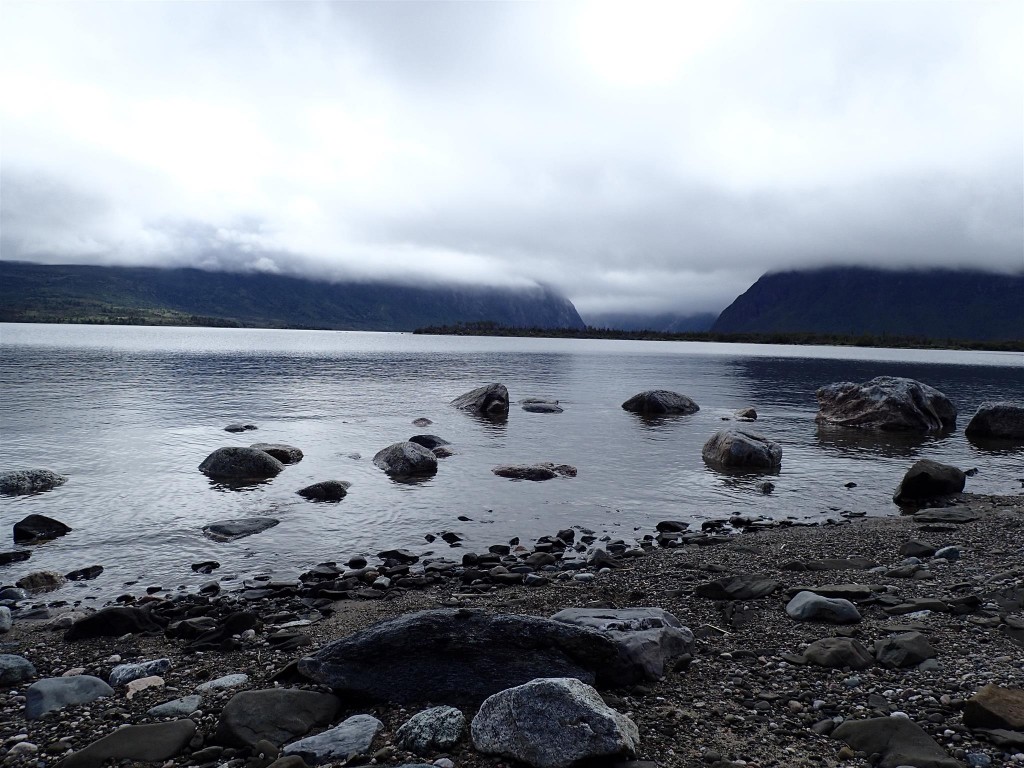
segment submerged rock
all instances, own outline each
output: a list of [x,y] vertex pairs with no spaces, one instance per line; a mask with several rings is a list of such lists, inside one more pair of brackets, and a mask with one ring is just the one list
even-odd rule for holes
[[709,464],[724,468],[770,471],[777,469],[781,466],[782,451],[781,446],[762,435],[745,429],[729,428],[718,432],[705,443],[702,450],[702,458]]
[[67,580],[63,575],[55,571],[36,571],[28,574],[17,581],[16,586],[31,592],[47,592],[55,590],[59,588],[65,584]]
[[267,517],[255,517],[213,522],[202,529],[204,534],[215,541],[226,542],[256,534],[273,527],[279,524],[279,520]]
[[1024,404],[1004,402],[985,402],[981,404],[965,429],[965,434],[968,438],[1016,441],[1024,441]]
[[666,390],[649,390],[637,394],[625,401],[621,406],[624,410],[642,415],[653,416],[677,414],[686,415],[699,411],[699,406],[690,398],[682,394]]
[[416,443],[407,441],[393,444],[379,451],[373,458],[373,463],[379,468],[391,476],[404,477],[430,475],[437,472],[437,457],[428,449]]
[[238,480],[271,478],[280,473],[284,468],[284,464],[265,451],[249,447],[222,447],[210,454],[199,466],[199,470],[211,478],[220,478]]
[[815,420],[820,424],[894,431],[939,432],[955,430],[957,413],[955,406],[943,393],[925,384],[906,378],[882,376],[861,384],[846,382],[829,385],[816,391],[820,409]]
[[254,449],[263,451],[284,464],[292,464],[300,462],[304,455],[301,449],[290,445],[273,443],[257,443],[249,446]]
[[67,477],[46,469],[35,469],[7,471],[0,473],[0,495],[20,495],[43,492],[62,485],[68,481]]
[[477,388],[452,400],[450,404],[458,408],[484,416],[493,417],[507,417],[509,410],[509,394],[507,389],[503,384],[495,383]]
[[898,506],[918,503],[941,497],[957,494],[963,491],[966,481],[966,474],[956,467],[927,459],[922,459],[915,463],[907,472],[894,493],[893,500]]

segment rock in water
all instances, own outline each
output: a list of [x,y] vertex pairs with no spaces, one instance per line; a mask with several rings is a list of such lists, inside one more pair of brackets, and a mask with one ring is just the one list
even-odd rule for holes
[[960,493],[965,488],[966,474],[956,467],[927,459],[922,459],[915,463],[907,472],[894,493],[893,500],[897,505],[909,505]]
[[245,480],[264,479],[276,476],[284,469],[284,464],[263,450],[245,447],[222,447],[210,454],[199,466],[199,470],[211,478],[220,478],[234,480]]
[[523,411],[534,413],[561,413],[565,410],[560,406],[558,401],[552,401],[535,398],[527,398],[519,402]]
[[214,522],[204,527],[203,532],[207,537],[222,542],[231,541],[258,533],[278,525],[280,521],[273,518],[256,517]]
[[54,571],[36,571],[28,574],[17,581],[16,586],[31,592],[48,592],[58,589],[66,583],[66,578],[58,572]]
[[566,768],[583,760],[610,756],[635,754],[639,741],[639,733],[635,724],[627,717],[607,706],[593,688],[574,678],[545,678],[531,681],[523,685],[496,693],[483,702],[471,725],[473,744],[478,751],[500,755],[540,768]]
[[491,694],[542,676],[576,677],[588,682],[627,678],[631,670],[622,664],[615,642],[596,630],[530,616],[489,614],[475,609],[443,609],[417,612],[390,619],[329,644],[312,656],[299,660],[298,667],[302,674],[337,691],[348,691],[382,700],[405,704],[427,701],[454,705],[478,703]]
[[430,450],[437,448],[451,445],[450,442],[436,435],[426,434],[420,434],[409,437],[409,442],[413,442]]
[[492,472],[496,475],[510,479],[536,481],[542,481],[552,479],[559,476],[568,477],[576,477],[577,469],[570,465],[545,462],[540,464],[530,465],[501,465],[493,468]]
[[73,676],[41,679],[32,684],[26,691],[25,715],[27,719],[38,719],[47,713],[69,705],[89,703],[99,698],[113,696],[115,691],[101,679],[86,675],[75,675]]
[[955,406],[944,394],[929,386],[911,379],[882,376],[861,384],[846,382],[829,385],[816,391],[820,408],[815,421],[823,424],[894,431],[941,432],[955,430],[957,413]]
[[257,426],[253,424],[245,423],[232,423],[223,428],[226,432],[237,433],[256,430]]
[[315,726],[329,725],[334,719],[341,704],[335,696],[311,691],[278,688],[243,692],[234,695],[224,707],[217,732],[217,742],[233,746],[253,746],[259,741],[264,739],[278,746],[303,736]]
[[721,429],[703,445],[702,456],[706,463],[724,468],[771,471],[781,467],[782,449],[778,444],[757,433],[737,428]]
[[419,444],[407,441],[393,444],[383,449],[376,454],[373,459],[374,464],[388,474],[395,477],[405,477],[431,475],[437,472],[437,457],[428,449]]
[[418,713],[397,729],[395,741],[399,748],[421,755],[426,755],[436,751],[445,751],[458,742],[466,728],[466,718],[459,709],[447,706],[431,708]]
[[1024,441],[1024,404],[1019,404],[1007,402],[986,402],[981,404],[965,430],[965,434],[968,438],[1016,441]]
[[301,449],[290,445],[271,443],[258,443],[250,445],[250,448],[263,451],[284,464],[292,464],[300,462],[304,455]]
[[119,729],[75,752],[58,764],[63,768],[98,768],[105,760],[112,759],[146,762],[159,762],[175,757],[185,749],[196,733],[196,724],[191,720],[186,719],[145,725],[130,725]]
[[43,492],[62,485],[67,482],[67,477],[46,469],[32,469],[8,471],[0,473],[0,495],[20,495]]
[[473,390],[458,397],[451,401],[452,406],[484,416],[493,417],[507,417],[509,410],[509,394],[507,388],[499,383],[493,383]]
[[350,717],[337,726],[321,733],[286,745],[282,751],[287,755],[311,756],[312,765],[331,761],[346,762],[355,756],[369,753],[374,737],[383,727],[383,723],[370,715],[361,714]]
[[687,396],[669,390],[649,390],[637,394],[625,401],[621,407],[626,411],[642,415],[651,416],[678,414],[687,415],[699,411],[699,406]]
[[351,484],[346,481],[329,480],[319,482],[301,489],[296,493],[309,500],[314,501],[334,502],[339,501],[345,497]]
[[14,524],[13,531],[14,541],[23,543],[53,539],[71,532],[71,528],[60,521],[38,514],[31,514]]
[[845,742],[854,750],[881,755],[881,761],[876,764],[881,768],[896,768],[900,766],[914,766],[920,768],[962,768],[962,764],[954,759],[917,724],[905,718],[884,717],[864,720],[848,720],[840,724],[832,733],[832,737]]

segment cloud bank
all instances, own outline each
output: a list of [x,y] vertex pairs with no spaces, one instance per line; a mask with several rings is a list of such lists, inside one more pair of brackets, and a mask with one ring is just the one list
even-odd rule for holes
[[694,311],[719,310],[766,270],[818,265],[968,266],[1007,271],[1024,269],[1024,6],[1012,0],[860,3],[721,2],[438,3],[28,2],[4,0],[0,28],[0,258],[62,263],[186,265],[347,278],[555,286],[583,311]]

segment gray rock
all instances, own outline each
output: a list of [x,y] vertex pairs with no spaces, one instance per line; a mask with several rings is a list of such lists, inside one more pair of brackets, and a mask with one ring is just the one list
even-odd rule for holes
[[69,705],[89,703],[99,698],[113,696],[115,691],[101,679],[86,675],[76,675],[67,677],[47,678],[36,681],[26,690],[26,719],[37,719],[52,711],[57,710]]
[[71,532],[71,528],[62,522],[46,516],[32,513],[13,525],[14,542],[25,543],[53,539]]
[[59,588],[65,584],[67,580],[61,573],[54,571],[34,571],[17,580],[16,586],[26,590],[31,593],[36,592],[47,592],[55,590]]
[[0,600],[17,602],[27,599],[29,595],[26,590],[16,587],[7,587],[0,589]]
[[560,406],[558,401],[550,401],[538,399],[528,399],[519,402],[523,411],[534,413],[561,413],[565,410]]
[[493,468],[492,472],[496,475],[510,479],[536,481],[542,481],[552,479],[560,476],[567,477],[575,477],[577,473],[576,468],[568,465],[546,462],[532,465],[501,465]]
[[658,680],[665,675],[673,660],[693,650],[694,637],[689,628],[682,626],[675,616],[659,608],[637,607],[639,608],[603,609],[571,608],[560,611],[552,616],[552,620],[595,629],[609,637],[618,649],[622,668],[629,670],[628,677],[634,681],[639,679]]
[[916,462],[907,472],[894,493],[893,500],[898,505],[912,504],[963,492],[966,480],[966,474],[956,467],[927,459],[923,459]]
[[394,740],[399,748],[420,755],[425,755],[435,751],[444,751],[455,745],[461,738],[466,728],[466,718],[460,710],[450,706],[439,706],[419,712],[397,729]]
[[846,382],[829,385],[816,391],[820,409],[815,420],[820,424],[824,424],[891,431],[939,432],[955,430],[957,413],[954,405],[944,394],[929,386],[911,379],[882,376],[861,384]]
[[656,416],[677,414],[686,415],[699,411],[699,406],[687,396],[669,390],[649,390],[637,394],[625,401],[621,407],[626,411],[648,416]]
[[757,411],[752,407],[747,407],[734,411],[734,417],[741,420],[752,421],[757,419]]
[[409,438],[409,442],[413,442],[430,450],[437,448],[451,445],[450,442],[436,435],[424,434],[419,435],[415,435]]
[[10,631],[13,625],[13,620],[10,608],[6,606],[0,606],[0,634],[4,634]]
[[280,521],[276,519],[265,517],[256,517],[214,522],[202,528],[204,534],[215,541],[226,542],[256,534],[278,525]]
[[119,665],[114,667],[108,679],[110,685],[115,689],[134,680],[150,676],[161,676],[171,668],[171,661],[167,658]]
[[294,464],[301,461],[304,455],[301,449],[291,445],[274,443],[257,443],[251,445],[250,448],[262,451],[268,454],[283,464]]
[[33,664],[23,657],[12,654],[0,654],[0,686],[15,686],[34,678],[37,672]]
[[632,670],[621,663],[618,648],[611,639],[599,631],[542,618],[516,615],[491,615],[478,609],[443,609],[411,613],[379,623],[354,634],[332,642],[313,655],[298,661],[299,672],[328,687],[403,704],[425,702],[452,704],[476,704],[496,692],[543,676],[576,677],[587,682],[627,679]]
[[274,477],[284,469],[284,464],[263,450],[247,447],[224,447],[213,451],[199,466],[199,470],[211,478],[234,480],[256,480]]
[[191,714],[200,708],[203,698],[199,695],[191,695],[169,701],[153,707],[147,711],[147,714],[152,717],[164,718],[169,717],[177,718],[184,717]]
[[610,756],[635,754],[639,741],[639,730],[629,718],[608,707],[593,688],[574,678],[546,678],[533,681],[495,694],[483,702],[471,725],[473,745],[478,751],[499,755],[523,762],[536,768],[565,768],[584,760]]
[[330,480],[315,483],[299,490],[297,494],[309,500],[315,501],[334,502],[339,501],[345,497],[349,488],[351,487],[351,483],[346,481]]
[[914,539],[904,542],[899,548],[899,553],[905,557],[913,557],[917,558],[930,557],[936,553],[936,546],[928,542]]
[[734,575],[720,578],[697,586],[694,591],[695,595],[708,599],[717,600],[746,600],[763,598],[775,592],[780,586],[779,581],[755,575]]
[[379,468],[391,476],[404,477],[435,474],[437,470],[437,458],[429,449],[412,442],[401,442],[390,445],[378,452],[373,458],[373,463]]
[[30,559],[31,555],[31,552],[27,550],[14,551],[0,552],[0,566],[23,561]]
[[1015,441],[1024,441],[1024,404],[1004,402],[983,402],[964,430],[967,438]]
[[216,737],[219,743],[235,746],[252,746],[261,740],[266,740],[278,746],[303,736],[316,726],[324,726],[333,722],[341,702],[333,695],[297,689],[276,688],[241,692],[234,695],[223,709]]
[[116,730],[72,754],[57,764],[62,768],[97,768],[106,760],[111,759],[150,762],[164,761],[177,756],[187,747],[196,733],[196,724],[191,720],[186,719],[161,723],[141,725],[130,725]]
[[257,426],[252,424],[244,423],[232,423],[223,428],[226,432],[237,433],[256,430]]
[[733,427],[719,431],[703,445],[702,456],[705,462],[713,466],[724,468],[770,471],[777,469],[781,466],[782,452],[781,446],[762,435],[748,430]]
[[499,383],[493,383],[473,390],[462,395],[451,401],[452,406],[487,417],[507,417],[509,409],[509,395],[506,387]]
[[859,612],[852,602],[841,598],[829,598],[807,591],[802,591],[793,597],[786,606],[786,612],[790,617],[800,621],[822,621],[837,624],[844,624],[860,622],[862,618]]
[[810,644],[804,652],[803,657],[807,662],[823,667],[840,669],[848,667],[852,669],[865,669],[874,665],[874,658],[864,645],[855,639],[842,637],[833,637],[820,639]]
[[881,754],[881,760],[877,764],[879,768],[897,768],[903,766],[912,766],[916,768],[962,768],[962,763],[954,759],[917,724],[905,718],[883,717],[864,720],[848,720],[840,724],[831,734],[833,738],[846,742],[852,749],[870,754]]
[[368,754],[375,736],[383,727],[383,723],[370,715],[361,714],[350,717],[337,726],[321,733],[286,745],[283,750],[283,754],[308,756],[307,762],[313,764],[335,761],[345,762],[358,755]]
[[947,546],[939,548],[934,554],[933,557],[939,559],[944,559],[950,561],[954,561],[959,560],[961,556],[961,552],[959,548],[955,546]]
[[198,685],[195,690],[201,693],[213,691],[224,690],[244,685],[249,680],[248,675],[241,673],[234,673],[217,678]]
[[60,486],[67,482],[68,478],[64,476],[47,469],[31,469],[7,471],[0,473],[0,495],[20,495],[43,492]]

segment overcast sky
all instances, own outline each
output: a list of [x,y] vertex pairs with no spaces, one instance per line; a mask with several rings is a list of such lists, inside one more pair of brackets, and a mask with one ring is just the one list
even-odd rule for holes
[[1018,0],[789,2],[429,2],[0,2],[1,258],[62,263],[190,265],[347,277],[554,285],[585,313],[603,310],[718,311],[765,271],[820,264],[964,265],[1024,270],[1024,4]]

